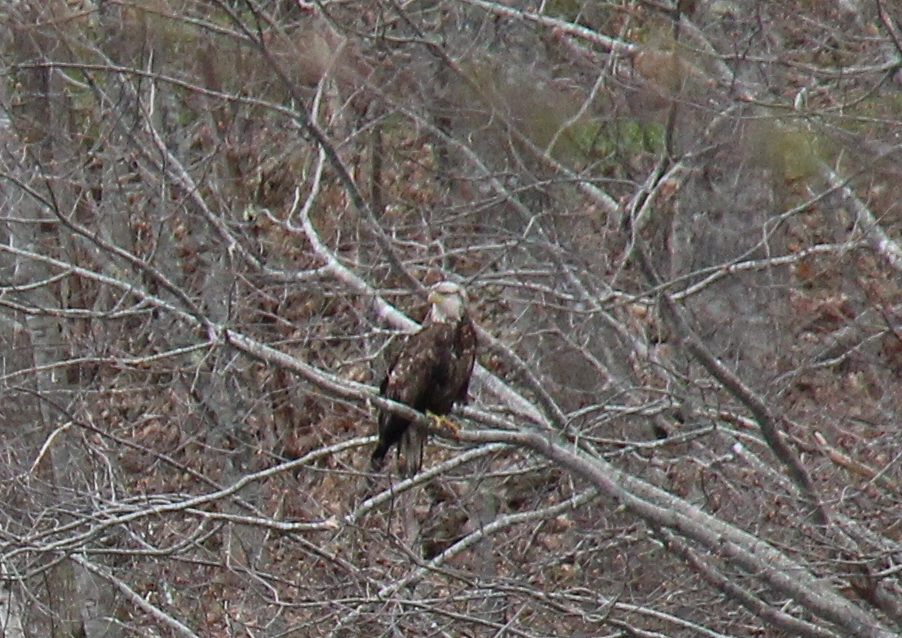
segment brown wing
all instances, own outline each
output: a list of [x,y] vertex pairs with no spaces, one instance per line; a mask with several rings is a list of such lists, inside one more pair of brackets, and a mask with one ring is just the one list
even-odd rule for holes
[[476,347],[476,336],[472,323],[465,318],[455,326],[444,325],[445,330],[436,334],[436,348],[439,360],[429,393],[427,408],[437,414],[446,414],[451,410],[455,402],[466,403],[470,380],[475,361]]
[[469,319],[465,318],[458,328],[455,347],[456,360],[453,375],[457,389],[455,400],[463,405],[467,402],[469,386],[476,358],[477,346],[477,340],[475,328]]
[[[409,337],[392,364],[380,388],[381,394],[387,398],[404,403],[421,412],[428,411],[438,414],[447,414],[456,402],[465,402],[476,354],[476,334],[471,322],[466,318],[457,325],[438,323],[427,324],[417,333]],[[372,467],[378,470],[391,446],[397,443],[404,460],[404,474],[411,475],[420,469],[426,432],[402,418],[383,410],[379,417],[379,441],[372,455]]]
[[438,336],[440,326],[430,324],[408,338],[390,366],[383,384],[382,393],[387,398],[404,403],[421,411],[425,408],[426,394],[431,384],[440,358],[439,350],[442,340]]
[[[385,397],[405,404],[419,411],[428,409],[429,388],[433,385],[439,359],[439,342],[436,338],[437,328],[430,324],[409,337],[397,354],[388,371],[380,387],[380,393]],[[371,457],[374,470],[380,468],[386,454],[392,445],[400,442],[411,425],[408,420],[385,411],[380,411],[378,426],[379,441]],[[418,445],[405,445],[406,448],[417,448],[421,457],[422,440]],[[415,450],[407,450],[408,457]]]

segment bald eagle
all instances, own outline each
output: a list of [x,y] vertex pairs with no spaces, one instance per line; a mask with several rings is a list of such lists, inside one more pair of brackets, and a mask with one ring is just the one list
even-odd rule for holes
[[[392,362],[380,387],[380,394],[384,397],[407,405],[418,411],[440,416],[448,414],[456,402],[465,403],[474,364],[477,344],[475,331],[467,310],[467,295],[463,288],[452,282],[441,282],[431,287],[429,295],[430,311],[420,330],[409,337]],[[371,456],[373,471],[380,471],[386,454],[393,445],[398,444],[401,474],[412,477],[421,467],[426,430],[403,418],[382,409],[378,419],[378,443]]]

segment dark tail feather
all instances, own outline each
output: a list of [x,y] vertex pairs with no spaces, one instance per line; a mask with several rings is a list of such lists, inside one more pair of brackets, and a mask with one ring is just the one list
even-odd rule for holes
[[390,445],[386,445],[380,440],[377,446],[374,450],[371,456],[371,470],[378,473],[382,468],[384,463],[384,458],[388,451]]
[[401,438],[399,445],[399,453],[403,459],[401,465],[400,471],[403,476],[408,478],[412,477],[418,473],[422,467],[424,450],[426,437],[426,430],[418,425],[412,424],[404,433]]

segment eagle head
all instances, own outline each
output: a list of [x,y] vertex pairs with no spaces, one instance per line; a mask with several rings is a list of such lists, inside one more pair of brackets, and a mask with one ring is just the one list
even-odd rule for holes
[[467,294],[463,288],[457,284],[449,281],[442,281],[432,286],[427,299],[431,305],[428,317],[428,321],[440,323],[456,323],[466,316],[468,299]]

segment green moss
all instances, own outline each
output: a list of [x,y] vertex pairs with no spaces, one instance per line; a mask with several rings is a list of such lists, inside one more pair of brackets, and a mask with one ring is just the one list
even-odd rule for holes
[[774,120],[760,121],[751,141],[759,161],[777,176],[788,181],[796,181],[808,178],[814,174],[824,152],[822,141],[816,133],[793,121],[785,122]]
[[568,156],[559,158],[581,161],[599,161],[607,157],[616,158],[630,157],[643,153],[661,153],[664,147],[664,129],[661,124],[645,122],[633,119],[610,120],[599,118],[579,122],[568,130],[566,137],[568,144],[559,146],[558,154]]
[[557,17],[570,21],[574,21],[579,15],[582,9],[581,3],[577,0],[551,0],[545,3],[544,10],[545,15]]

